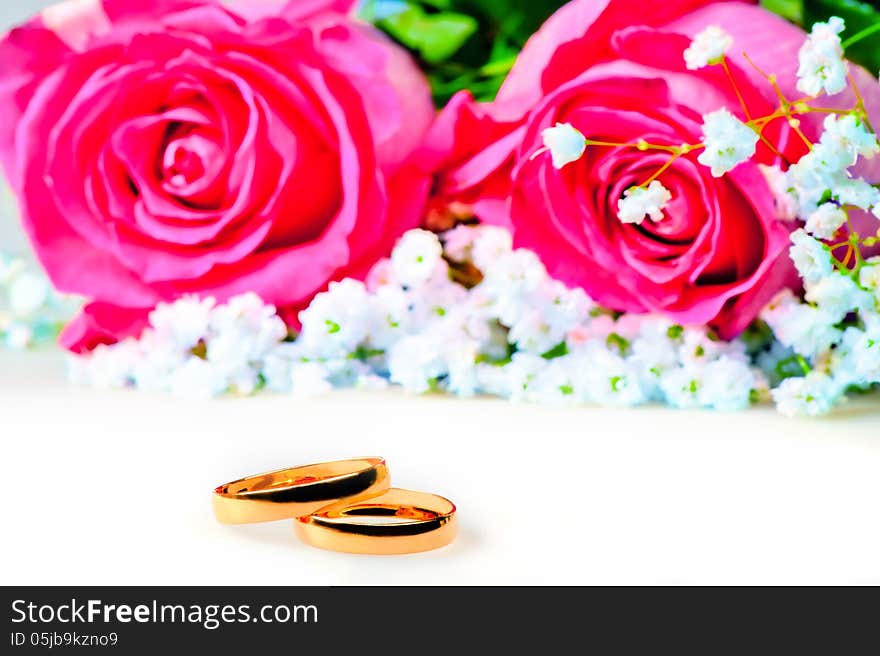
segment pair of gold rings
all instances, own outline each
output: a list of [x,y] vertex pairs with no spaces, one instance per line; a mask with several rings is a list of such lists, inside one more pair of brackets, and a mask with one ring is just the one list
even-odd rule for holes
[[214,514],[220,523],[237,524],[293,519],[295,531],[304,542],[319,548],[352,553],[389,555],[426,551],[449,544],[457,533],[456,508],[452,502],[437,495],[391,487],[388,469],[383,457],[366,457],[284,469],[248,477],[219,486],[213,493]]

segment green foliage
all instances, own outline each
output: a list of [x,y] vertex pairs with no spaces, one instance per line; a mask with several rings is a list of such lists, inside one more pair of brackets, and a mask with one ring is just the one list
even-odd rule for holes
[[437,64],[447,60],[458,51],[477,30],[479,26],[476,20],[470,16],[453,12],[427,13],[420,6],[410,5],[404,10],[380,21],[380,25],[399,42],[418,53],[424,61],[430,64]]
[[880,30],[867,35],[871,28],[880,25],[880,10],[876,2],[871,3],[860,0],[762,0],[763,6],[809,29],[813,23],[826,20],[833,15],[843,18],[846,24],[846,31],[841,35],[844,43],[861,33],[866,35],[846,49],[847,58],[864,66],[875,75],[880,67]]
[[[442,106],[457,90],[470,89],[479,100],[492,100],[526,41],[565,0],[362,0],[360,14],[412,52],[430,79],[436,103]],[[872,3],[861,0],[762,0],[762,6],[808,29],[814,22],[825,20],[834,15],[845,19],[847,27],[843,40],[852,39],[880,23],[880,9],[876,0]],[[876,73],[880,67],[880,31],[867,34],[847,48],[847,57]],[[639,22],[634,13],[633,23]]]
[[799,24],[803,24],[803,0],[762,0],[761,5],[767,9],[791,21]]
[[558,7],[564,4],[563,0],[367,0],[362,3],[361,15],[411,51],[418,60],[431,82],[435,100],[441,106],[460,89],[470,89],[479,100],[492,100],[525,42]]

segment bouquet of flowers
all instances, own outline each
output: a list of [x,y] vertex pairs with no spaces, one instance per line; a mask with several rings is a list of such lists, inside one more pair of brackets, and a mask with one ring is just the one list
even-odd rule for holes
[[[242,0],[228,5],[212,0],[67,0],[11,32],[0,43],[0,161],[19,201],[24,228],[54,288],[86,301],[61,334],[75,380],[101,387],[133,386],[197,398],[267,389],[303,396],[342,386],[492,395],[541,403],[629,405],[659,402],[682,408],[733,410],[770,400],[785,414],[823,414],[852,394],[880,385],[880,104],[879,65],[880,11],[850,2],[847,16],[812,17],[798,2],[773,3],[787,18],[751,2],[571,0],[538,27],[541,3],[456,1]],[[786,18],[808,20],[809,33]]]

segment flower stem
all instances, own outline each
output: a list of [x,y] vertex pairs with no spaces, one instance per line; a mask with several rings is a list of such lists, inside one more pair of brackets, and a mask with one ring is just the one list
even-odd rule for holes
[[647,180],[640,186],[646,187],[652,183],[655,180],[673,164],[681,155],[680,153],[676,153]]
[[730,68],[726,57],[722,57],[721,63],[722,67],[730,81],[731,85],[747,119],[751,122],[752,118],[750,112],[745,102],[744,98],[734,77]]
[[864,121],[865,125],[870,132],[875,132],[870,122],[862,94],[861,94],[854,77],[850,71],[848,74],[848,78],[853,89],[854,94],[856,98],[856,110],[859,111]]
[[844,41],[841,44],[844,49],[848,48],[867,37],[875,33],[880,32],[880,23],[877,23],[858,32]]
[[676,146],[668,146],[657,144],[652,144],[645,142],[637,142],[623,143],[586,139],[586,146],[610,147],[617,148],[635,148],[641,150],[645,150],[649,149],[656,150],[661,150],[676,153],[680,148]]

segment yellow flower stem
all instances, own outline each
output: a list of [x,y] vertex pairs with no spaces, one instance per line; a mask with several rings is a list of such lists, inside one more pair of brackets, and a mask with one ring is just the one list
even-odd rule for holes
[[662,166],[646,181],[639,186],[646,187],[651,184],[654,180],[658,179],[660,175],[664,172],[682,155],[680,153],[674,155]]
[[869,131],[874,132],[869,119],[864,101],[854,77],[851,72],[848,72],[848,79],[853,89],[856,100],[856,109],[860,114],[865,123],[865,125]]
[[848,209],[844,208],[846,215],[846,220],[849,233],[849,237],[848,242],[856,257],[856,264],[860,265],[864,262],[864,258],[859,247],[861,243],[861,237],[853,225],[850,217],[850,213]]
[[793,108],[793,113],[801,115],[812,113],[820,113],[829,114],[846,115],[851,114],[854,110],[847,110],[827,108],[808,106],[803,110],[799,109],[796,105]]
[[684,144],[681,146],[674,148],[672,157],[665,163],[649,178],[639,186],[645,188],[649,185],[667,170],[677,159],[686,154],[696,150],[699,150],[705,147],[704,144]]
[[652,144],[645,142],[635,142],[623,143],[586,139],[586,146],[594,146],[620,148],[634,148],[640,150],[660,150],[670,152],[675,152],[680,148],[676,146],[669,146],[657,144]]
[[751,122],[752,117],[748,108],[745,102],[744,97],[740,90],[729,66],[726,56],[722,56],[721,63],[723,69],[728,78],[746,117]]

